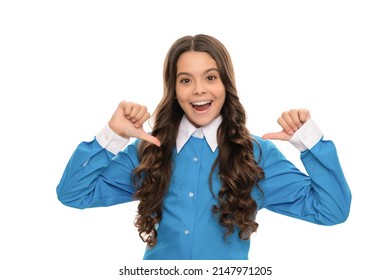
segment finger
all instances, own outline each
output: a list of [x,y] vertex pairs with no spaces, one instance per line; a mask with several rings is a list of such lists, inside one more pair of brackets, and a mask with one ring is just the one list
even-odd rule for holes
[[142,117],[141,119],[137,120],[137,122],[133,123],[136,128],[138,128],[142,127],[145,122],[150,118],[150,115],[147,111]]
[[294,128],[293,126],[293,130],[295,131],[299,129],[303,124],[303,123],[300,118],[300,112],[302,111],[298,110],[290,110],[290,116],[295,126]]
[[124,116],[126,116],[127,118],[128,114],[129,116],[132,110],[133,104],[133,103],[125,101],[121,101],[119,105],[119,106],[123,111]]
[[289,110],[291,111],[287,111],[283,112],[281,117],[284,122],[282,127],[287,133],[292,134],[299,128],[295,122],[294,121],[293,116],[297,113],[293,110]]
[[267,140],[278,140],[287,141],[291,139],[291,135],[290,135],[284,131],[280,131],[282,132],[277,132],[267,133],[262,136],[263,139]]
[[287,112],[284,112],[281,117],[278,118],[278,123],[282,128],[282,130],[291,135],[295,132],[294,131],[291,127],[289,123],[293,122],[292,121]]
[[[151,116],[150,115],[147,111],[147,107],[146,106],[142,106],[140,105],[139,107],[135,108],[131,115],[131,121],[134,123],[140,122],[141,124],[147,119]],[[147,115],[145,118],[145,114]],[[144,121],[141,120],[143,119]]]
[[158,138],[155,137],[149,134],[142,130],[136,137],[139,139],[146,141],[155,145],[159,147],[161,146],[161,143]]
[[141,110],[143,111],[136,115],[138,116],[136,117],[131,120],[137,128],[142,126],[150,117],[150,113],[144,110]]
[[310,119],[310,112],[306,109],[302,109],[298,111],[298,115],[301,122],[303,124],[308,120]]
[[135,103],[123,101],[120,103],[120,107],[123,111],[126,118],[134,123],[135,122],[137,122],[140,117],[147,111],[147,108],[145,106]]
[[137,116],[142,110],[146,111],[146,107],[143,106],[139,104],[134,103],[130,103],[128,107],[128,111],[126,111],[127,115],[126,116],[130,121],[135,122],[137,121]]

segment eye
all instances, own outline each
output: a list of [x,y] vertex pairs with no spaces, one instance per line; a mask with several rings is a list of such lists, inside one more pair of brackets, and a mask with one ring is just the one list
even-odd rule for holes
[[207,80],[211,81],[217,79],[217,77],[212,75],[208,76],[207,75]]
[[190,81],[190,79],[186,78],[184,78],[180,80],[180,83],[185,84],[189,83]]

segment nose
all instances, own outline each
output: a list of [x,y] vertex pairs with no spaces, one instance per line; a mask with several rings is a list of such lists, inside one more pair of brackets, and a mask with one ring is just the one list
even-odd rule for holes
[[206,93],[206,89],[203,83],[201,82],[196,82],[195,84],[194,82],[193,94],[196,95],[202,95]]

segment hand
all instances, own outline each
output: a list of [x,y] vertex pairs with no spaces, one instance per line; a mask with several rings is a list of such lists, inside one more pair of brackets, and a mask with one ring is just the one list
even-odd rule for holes
[[263,139],[280,140],[286,141],[290,140],[293,135],[306,121],[310,119],[310,112],[306,109],[294,109],[292,110],[283,112],[281,116],[278,119],[278,124],[282,127],[282,131],[278,132],[267,133],[262,136]]
[[160,147],[161,143],[157,138],[145,132],[143,128],[143,123],[150,118],[150,114],[145,106],[138,104],[126,101],[122,101],[114,113],[109,123],[110,128],[117,134],[125,138],[134,137],[151,143],[156,145],[156,146]]

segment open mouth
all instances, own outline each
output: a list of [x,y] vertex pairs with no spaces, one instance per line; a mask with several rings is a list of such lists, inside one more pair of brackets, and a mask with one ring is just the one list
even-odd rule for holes
[[212,102],[211,100],[206,100],[208,101],[203,101],[195,102],[191,103],[193,108],[198,111],[202,111],[206,110],[210,107]]

